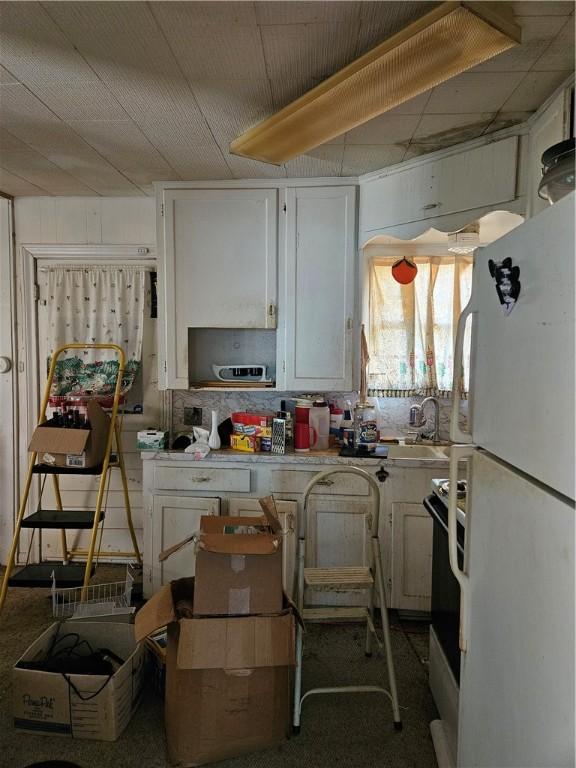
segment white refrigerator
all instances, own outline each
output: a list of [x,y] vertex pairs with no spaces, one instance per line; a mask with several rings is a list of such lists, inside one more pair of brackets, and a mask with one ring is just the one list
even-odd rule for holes
[[464,570],[459,571],[456,554],[456,493],[449,493],[450,561],[461,590],[461,666],[457,763],[460,768],[574,768],[575,752],[575,407],[575,287],[574,192],[491,245],[476,252],[471,300],[459,320],[454,359],[455,371],[461,364],[465,322],[472,322],[469,433],[458,428],[458,401],[453,402],[451,464],[451,489],[455,489],[458,460],[467,459],[469,476]]

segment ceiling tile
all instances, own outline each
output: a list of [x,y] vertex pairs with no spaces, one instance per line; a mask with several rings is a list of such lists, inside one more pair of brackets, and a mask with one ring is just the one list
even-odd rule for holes
[[201,144],[185,123],[161,119],[144,121],[139,128],[150,142],[161,154],[182,179],[226,179],[231,178],[232,174],[220,148],[211,135],[205,144]]
[[153,72],[156,76],[181,76],[173,54],[148,5],[142,2],[47,2],[42,5],[90,65],[104,81],[139,77]]
[[278,0],[274,2],[255,2],[257,24],[264,25],[309,24],[317,23],[336,22],[350,23],[356,21],[359,17],[361,7],[365,4],[361,2],[347,2],[343,0],[336,2],[301,2],[297,0],[284,1]]
[[295,78],[297,82],[301,82],[307,77],[318,83],[330,76],[354,59],[356,35],[354,24],[325,23],[327,24],[304,24],[265,26],[261,28],[267,71],[271,80]]
[[400,104],[387,112],[388,115],[409,115],[416,114],[420,115],[425,109],[431,95],[431,91],[427,91]]
[[42,136],[44,130],[61,126],[61,121],[38,99],[22,84],[2,84],[0,88],[0,125],[10,130],[26,143],[30,143],[36,138]]
[[461,113],[494,112],[500,108],[525,76],[523,72],[503,73],[479,73],[465,72],[434,88],[424,114],[436,114],[440,113],[449,114]]
[[343,158],[344,146],[321,146],[284,164],[288,178],[334,176],[340,176]]
[[5,169],[0,167],[0,191],[6,194],[14,196],[45,196],[51,193],[47,190],[37,186],[26,180],[18,176],[11,173]]
[[385,113],[346,133],[346,145],[389,145],[409,141],[420,121],[420,115],[393,115]]
[[424,144],[432,144],[439,148],[452,145],[475,137],[481,134],[494,117],[494,113],[479,113],[475,114],[424,114],[413,136],[413,142]]
[[393,145],[386,146],[380,145],[364,145],[350,146],[346,145],[344,148],[344,155],[341,175],[346,176],[352,176],[365,173],[397,163],[401,162],[404,158],[406,151],[405,147]]
[[266,69],[259,30],[255,25],[249,26],[218,24],[207,25],[200,22],[196,12],[195,3],[175,3],[158,3],[153,10],[158,24],[163,31],[183,73],[190,79],[206,78],[211,79],[242,79],[266,77]]
[[[227,26],[250,25],[256,25],[256,16],[255,5],[262,5],[266,3],[236,2],[226,0],[226,2],[198,2],[194,1],[192,5],[193,9],[193,14],[197,24],[218,24]],[[162,15],[166,10],[166,2],[149,2],[155,16]],[[187,3],[177,3],[183,7]]]
[[136,79],[116,80],[107,83],[111,92],[122,105],[129,116],[139,125],[144,125],[148,122],[156,123],[165,120],[170,123],[180,123],[185,126],[189,136],[193,137],[197,144],[203,145],[211,142],[212,136],[204,117],[188,83],[182,78],[174,80],[163,77],[148,76]]
[[0,83],[18,83],[18,80],[6,69],[0,65]]
[[[0,7],[0,27],[2,34],[2,43],[0,57],[1,63],[21,81],[27,83],[67,83],[94,80],[94,74],[90,67],[45,11],[44,7],[36,2],[1,2]],[[74,3],[66,3],[67,8],[72,8]]]
[[2,167],[10,172],[39,187],[48,190],[53,194],[60,195],[94,195],[95,191],[53,164],[33,149],[24,146],[21,148],[2,153]]
[[554,17],[530,16],[516,19],[522,28],[522,43],[502,53],[475,67],[472,72],[496,71],[500,72],[515,71],[528,71],[532,66],[543,54],[566,23],[565,17],[559,16]]
[[176,172],[150,143],[133,122],[91,121],[77,121],[69,123],[73,129],[113,165],[138,186],[145,185],[157,180],[174,180],[177,176]]
[[101,195],[117,194],[140,195],[141,191],[88,145],[67,126],[62,125],[61,133],[53,128],[43,130],[40,146],[26,144],[4,129],[0,133],[0,156],[6,151],[31,149],[37,152],[53,164]]
[[568,70],[564,72],[531,72],[527,73],[522,81],[516,89],[506,101],[502,108],[502,112],[534,111],[540,107],[544,102],[565,79],[571,74]]
[[273,113],[270,85],[267,80],[238,80],[225,82],[207,81],[196,81],[191,84],[193,92],[213,134],[220,146],[227,148],[232,140]]
[[104,84],[98,80],[90,82],[85,82],[61,84],[61,83],[42,85],[34,87],[34,95],[62,120],[126,120],[128,116],[122,107]]
[[525,122],[534,112],[524,112],[499,112],[494,118],[486,127],[484,131],[485,134],[493,132],[520,123]]
[[565,71],[574,69],[575,47],[575,30],[574,19],[572,16],[566,23],[563,28],[555,39],[536,62],[531,70],[535,71]]
[[372,2],[368,1],[362,3],[361,14],[361,22],[356,52],[356,56],[360,56],[401,30],[424,15],[439,4],[435,2]]
[[285,178],[287,174],[284,166],[278,166],[234,155],[227,153],[226,158],[227,162],[230,167],[235,178],[239,179],[250,178]]
[[513,10],[516,15],[525,16],[569,16],[574,10],[574,3],[569,1],[557,2],[554,0],[526,0],[519,2],[512,2],[511,5]]

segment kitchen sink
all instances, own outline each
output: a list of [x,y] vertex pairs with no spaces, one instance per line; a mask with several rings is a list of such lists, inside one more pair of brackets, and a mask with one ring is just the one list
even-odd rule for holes
[[388,449],[388,459],[411,459],[446,460],[448,456],[448,446],[436,445],[406,444],[408,445],[390,445]]

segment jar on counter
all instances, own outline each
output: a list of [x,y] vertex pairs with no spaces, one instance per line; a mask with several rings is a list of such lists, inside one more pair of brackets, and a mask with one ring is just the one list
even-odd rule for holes
[[310,446],[311,450],[327,450],[329,446],[330,416],[329,406],[325,400],[321,399],[316,399],[313,404],[309,414],[310,436]]

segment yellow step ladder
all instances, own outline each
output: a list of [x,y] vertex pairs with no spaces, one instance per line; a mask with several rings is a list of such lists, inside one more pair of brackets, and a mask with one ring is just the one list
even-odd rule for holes
[[[17,515],[14,534],[0,593],[0,612],[3,607],[9,587],[52,587],[54,577],[58,587],[70,587],[83,586],[82,599],[85,599],[89,582],[92,575],[94,558],[99,531],[103,525],[105,495],[109,472],[117,467],[120,471],[127,523],[133,546],[133,555],[137,563],[141,566],[141,558],[132,521],[131,510],[118,416],[122,384],[125,368],[125,353],[120,346],[112,344],[88,344],[72,343],[60,347],[53,355],[38,419],[38,426],[46,422],[46,413],[58,360],[67,350],[87,350],[91,349],[110,350],[118,355],[118,368],[104,456],[101,464],[92,468],[61,467],[38,463],[38,452],[30,452],[28,471]],[[61,529],[62,564],[49,561],[27,564],[14,572],[14,567],[19,547],[22,528],[38,530],[40,538],[43,529]],[[100,476],[95,510],[64,510],[60,492],[59,475],[81,475]],[[80,552],[68,549],[66,529],[91,529],[91,536],[85,565],[69,561]],[[26,515],[32,482],[35,475],[43,475],[40,492],[39,509],[31,514]],[[44,484],[48,475],[52,477],[56,506],[56,510],[43,510],[41,506]],[[42,545],[40,540],[40,558],[42,558]]]

